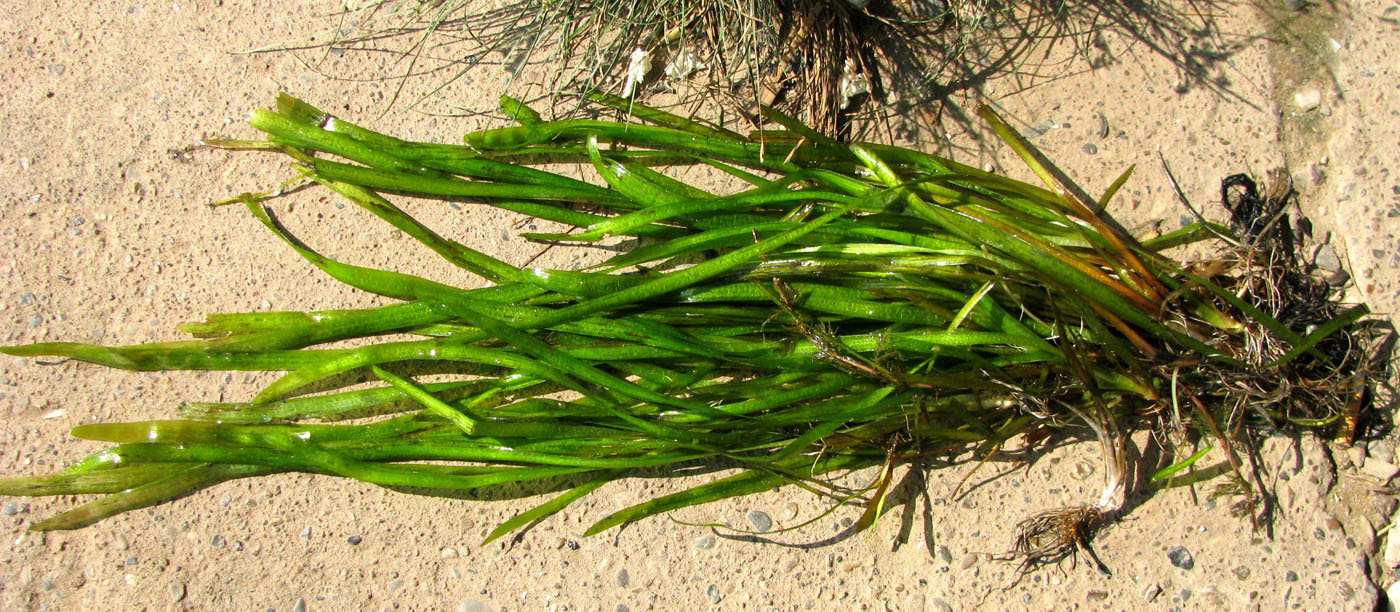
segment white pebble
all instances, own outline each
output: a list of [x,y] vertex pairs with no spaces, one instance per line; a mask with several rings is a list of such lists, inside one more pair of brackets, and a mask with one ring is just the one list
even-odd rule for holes
[[1295,92],[1294,101],[1299,110],[1305,112],[1310,111],[1318,107],[1321,103],[1321,91],[1315,88],[1309,88]]

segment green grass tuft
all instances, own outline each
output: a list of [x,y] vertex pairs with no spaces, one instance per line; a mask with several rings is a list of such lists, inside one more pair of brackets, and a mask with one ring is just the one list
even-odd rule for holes
[[[48,343],[0,349],[21,356],[52,355],[134,370],[227,369],[285,371],[247,403],[187,403],[181,420],[83,425],[73,435],[115,445],[58,474],[0,481],[7,495],[109,494],[34,526],[67,530],[231,479],[288,471],[320,473],[419,492],[476,490],[486,498],[506,496],[514,483],[534,482],[559,495],[491,532],[491,540],[544,519],[609,482],[636,476],[690,476],[698,466],[742,468],[737,474],[599,517],[588,534],[677,509],[788,484],[869,508],[859,527],[869,527],[883,510],[894,465],[937,457],[985,456],[1015,437],[1037,442],[1076,422],[1094,431],[1109,463],[1102,497],[1028,520],[1019,550],[1028,564],[1068,554],[1119,508],[1130,487],[1123,432],[1147,427],[1181,433],[1225,451],[1236,492],[1253,517],[1260,485],[1233,449],[1248,442],[1250,427],[1341,425],[1340,435],[1354,435],[1367,370],[1365,308],[1342,309],[1268,236],[1205,225],[1150,239],[1131,235],[1102,210],[1108,199],[1085,194],[986,107],[981,114],[1047,183],[1038,187],[912,150],[872,144],[840,145],[770,108],[764,113],[787,128],[746,137],[642,106],[632,108],[646,124],[546,119],[514,99],[502,106],[520,125],[466,134],[464,146],[411,143],[367,130],[284,96],[278,109],[253,114],[266,143],[228,142],[259,150],[282,148],[302,176],[338,193],[494,286],[467,290],[406,274],[356,266],[323,256],[279,225],[259,195],[234,199],[318,269],[353,287],[399,301],[393,305],[359,310],[215,315],[182,328],[196,339],[125,347]],[[535,237],[550,242],[583,242],[618,236],[647,237],[646,245],[579,272],[513,266],[428,229],[386,200],[379,192],[449,197],[565,222],[578,232]],[[702,164],[726,171],[740,187],[713,194],[665,172]],[[1229,235],[1212,261],[1175,261],[1165,249]],[[540,159],[589,167],[608,187],[579,182],[530,166]],[[370,372],[387,385],[351,391],[323,387],[348,372]],[[881,466],[881,480],[869,489],[846,487],[832,473]],[[457,379],[425,384],[414,379],[426,361]],[[1191,455],[1155,477],[1168,481],[1203,455]],[[626,107],[629,101],[596,95],[599,104]],[[346,339],[361,339],[354,348],[323,348]]]

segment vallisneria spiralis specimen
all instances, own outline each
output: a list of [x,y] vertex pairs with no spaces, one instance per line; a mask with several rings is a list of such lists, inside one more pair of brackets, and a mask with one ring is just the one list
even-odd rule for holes
[[[1126,433],[1149,428],[1198,447],[1155,477],[1173,479],[1213,447],[1221,452],[1225,486],[1242,512],[1260,518],[1261,480],[1241,449],[1259,427],[1323,427],[1349,439],[1366,420],[1365,388],[1375,336],[1364,306],[1341,307],[1326,284],[1303,273],[1279,200],[1260,197],[1249,179],[1230,179],[1231,227],[1203,222],[1152,237],[1131,235],[1105,212],[1127,173],[1096,199],[1069,181],[987,107],[981,115],[1047,184],[1043,188],[909,149],[866,143],[843,145],[769,108],[764,113],[778,129],[743,135],[599,93],[592,102],[604,111],[627,110],[627,122],[592,119],[550,121],[510,97],[501,106],[519,125],[468,133],[462,146],[408,142],[338,119],[288,95],[250,120],[266,139],[209,141],[208,146],[269,151],[290,156],[296,187],[325,187],[492,284],[474,290],[330,259],[280,226],[260,193],[233,198],[289,247],[334,279],[393,301],[368,309],[218,314],[180,328],[195,339],[132,346],[44,343],[0,349],[11,355],[64,357],[130,370],[259,370],[285,373],[245,403],[186,402],[179,419],[79,425],[73,436],[114,444],[62,472],[0,481],[4,495],[104,495],[32,526],[41,530],[76,528],[225,481],[287,471],[313,472],[415,491],[483,490],[534,480],[555,496],[493,530],[491,540],[545,518],[610,482],[638,475],[691,476],[698,466],[741,468],[738,473],[601,516],[587,534],[682,508],[787,485],[867,508],[857,528],[870,527],[884,511],[895,467],[932,458],[985,459],[1013,439],[1030,447],[1066,428],[1087,426],[1103,445],[1107,477],[1101,497],[1023,521],[1015,553],[1027,566],[1072,555],[1120,509],[1130,486]],[[639,246],[581,271],[516,267],[427,228],[385,198],[383,193],[410,194],[492,206],[573,227],[566,233],[525,234],[541,242],[586,244],[613,237],[637,237]],[[732,176],[735,189],[716,194],[676,179],[674,170],[701,164]],[[532,165],[540,161],[585,165],[607,186],[576,180]],[[1216,245],[1214,257],[1178,262],[1167,250],[1202,241]],[[838,474],[876,467],[876,482],[851,484]],[[325,388],[355,371],[368,386]],[[436,362],[433,382],[423,381],[422,362]],[[359,338],[353,349],[323,346]]]

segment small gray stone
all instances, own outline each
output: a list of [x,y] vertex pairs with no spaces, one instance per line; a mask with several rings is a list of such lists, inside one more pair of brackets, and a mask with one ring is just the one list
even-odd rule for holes
[[1184,570],[1191,570],[1194,566],[1194,561],[1190,552],[1185,547],[1179,546],[1171,548],[1168,552],[1168,557],[1172,565]]
[[627,588],[630,583],[630,576],[629,572],[626,568],[622,568],[617,572],[615,579],[615,584],[620,588]]
[[353,546],[359,545],[363,540],[362,536],[357,535],[353,535],[346,539],[347,543]]
[[1250,568],[1246,566],[1239,566],[1234,569],[1233,572],[1236,577],[1241,580],[1247,580],[1251,574]]
[[1094,155],[1098,153],[1098,148],[1095,144],[1091,143],[1087,143],[1083,145],[1082,150],[1085,154]]
[[953,608],[947,601],[942,598],[934,598],[928,602],[929,604],[929,609],[935,612],[953,612]]
[[772,527],[773,523],[769,515],[762,511],[758,510],[752,510],[747,513],[747,519],[756,531],[763,532],[769,531]]
[[51,63],[46,66],[46,70],[50,73],[56,76],[61,75],[65,72],[66,68],[65,64],[61,63]]
[[170,603],[177,603],[181,601],[186,597],[187,589],[186,585],[183,583],[172,583],[168,588]]
[[1155,601],[1162,591],[1161,587],[1155,583],[1147,587],[1144,592],[1144,598],[1148,603]]
[[19,505],[15,502],[6,502],[0,510],[4,515],[11,516],[18,514],[19,510]]
[[211,539],[211,546],[217,549],[221,549],[226,546],[226,542],[225,538],[221,535],[214,535]]
[[950,565],[953,559],[951,551],[947,546],[939,545],[936,553],[940,561],[945,565]]
[[301,538],[309,540],[312,535],[312,527],[308,526],[302,530],[299,534]]
[[1089,590],[1086,595],[1086,599],[1091,602],[1103,601],[1107,599],[1109,594],[1106,590],[1095,589],[1093,590]]
[[1042,135],[1055,128],[1056,126],[1053,121],[1045,120],[1034,125],[1027,129],[1026,134],[1027,137],[1033,139]]
[[491,612],[491,607],[487,604],[478,600],[473,599],[471,600],[464,600],[459,607],[459,612]]
[[1286,582],[1295,582],[1299,580],[1299,576],[1296,572],[1292,570],[1288,570],[1285,574],[1284,578]]
[[707,596],[712,604],[719,604],[723,598],[723,594],[721,592],[719,587],[715,584],[711,584],[707,587],[706,592]]
[[709,550],[714,548],[717,542],[716,538],[712,535],[707,534],[699,537],[694,541],[694,546],[701,550]]
[[1309,178],[1312,182],[1313,186],[1319,186],[1326,178],[1326,173],[1320,164],[1311,164],[1309,170]]
[[304,598],[299,598],[294,604],[293,608],[293,612],[306,612],[307,608],[307,604]]
[[1339,257],[1334,248],[1329,244],[1325,244],[1318,250],[1314,260],[1314,263],[1318,268],[1328,272],[1335,272],[1341,269],[1341,262]]

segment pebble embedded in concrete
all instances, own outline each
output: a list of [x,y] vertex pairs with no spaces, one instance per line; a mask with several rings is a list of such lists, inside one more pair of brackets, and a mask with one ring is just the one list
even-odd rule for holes
[[1145,589],[1143,596],[1145,601],[1152,602],[1159,596],[1162,590],[1160,586],[1156,584],[1153,584]]
[[1319,107],[1321,103],[1321,91],[1316,88],[1306,88],[1295,93],[1294,98],[1294,102],[1299,111],[1306,112],[1313,110]]
[[1181,546],[1176,546],[1169,550],[1167,555],[1172,565],[1185,570],[1191,570],[1194,566],[1194,560],[1189,550]]
[[723,599],[723,595],[716,584],[710,584],[706,589],[707,596],[712,604],[718,604]]
[[747,513],[747,519],[756,531],[765,532],[771,529],[773,524],[770,516],[765,512],[758,510],[752,510]]

